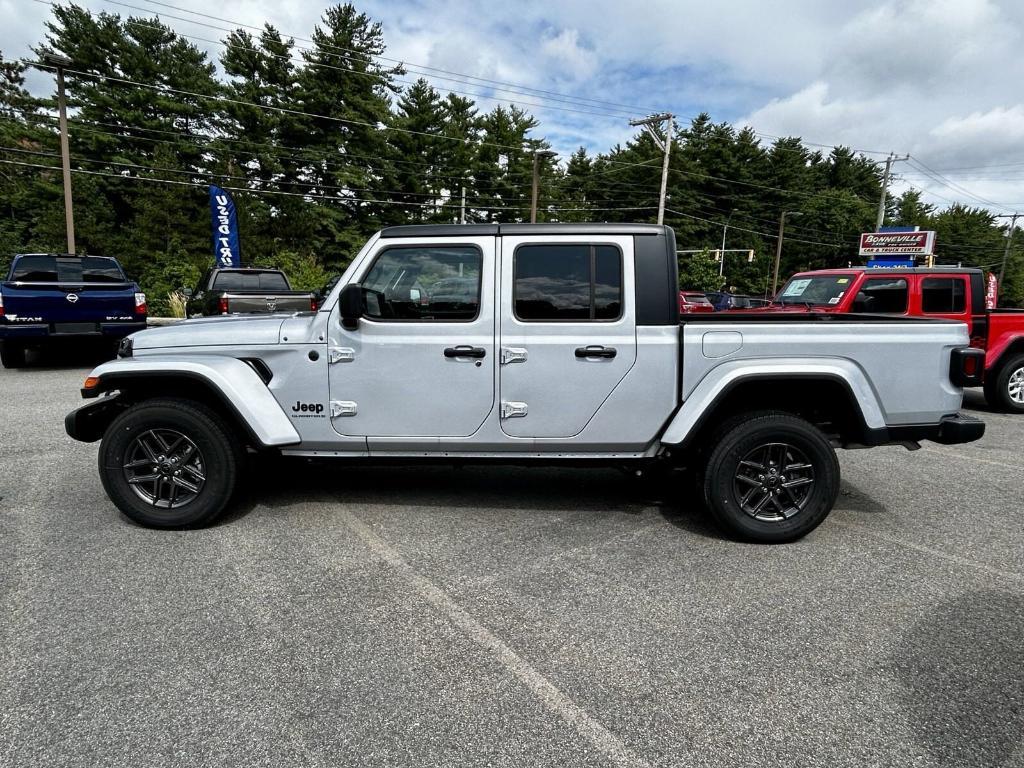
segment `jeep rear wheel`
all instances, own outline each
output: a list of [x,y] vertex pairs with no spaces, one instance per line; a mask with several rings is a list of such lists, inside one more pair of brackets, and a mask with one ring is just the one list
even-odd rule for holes
[[117,417],[106,431],[99,450],[99,470],[106,493],[122,513],[142,525],[163,528],[179,528],[210,523],[222,512],[233,494],[240,463],[240,450],[217,414],[197,402],[174,399],[159,399],[136,404]]
[[782,543],[802,537],[819,525],[831,511],[839,492],[840,468],[835,452],[825,435],[812,424],[788,413],[767,411],[743,415],[724,424],[712,442],[711,453],[705,466],[703,489],[706,504],[717,522],[732,534],[744,539],[767,543]]

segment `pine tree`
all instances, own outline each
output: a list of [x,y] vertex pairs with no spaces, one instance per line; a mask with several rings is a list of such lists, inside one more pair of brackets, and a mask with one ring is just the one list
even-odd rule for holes
[[397,91],[392,79],[403,71],[399,67],[384,68],[375,59],[386,51],[381,26],[350,4],[328,7],[312,36],[313,48],[302,53],[305,62],[297,78],[297,109],[314,116],[301,117],[297,125],[313,158],[304,170],[304,177],[319,187],[315,191],[327,199],[316,202],[312,234],[314,241],[331,250],[355,248],[380,222],[390,222],[393,213],[388,205],[363,200],[380,200],[384,191],[394,188],[393,158],[385,128],[390,121],[391,96]]
[[421,77],[403,93],[398,100],[396,112],[391,122],[392,127],[391,146],[396,156],[394,178],[399,192],[390,197],[403,205],[401,209],[408,220],[422,222],[445,219],[442,197],[443,192],[450,195],[451,190],[445,185],[444,152],[449,141],[445,137],[445,115],[444,104],[435,89]]

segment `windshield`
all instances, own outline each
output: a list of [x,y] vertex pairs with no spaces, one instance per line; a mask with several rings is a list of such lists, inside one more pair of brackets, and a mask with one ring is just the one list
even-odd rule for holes
[[824,275],[808,277],[804,276],[797,276],[789,280],[778,295],[776,300],[783,304],[801,304],[819,306],[833,306],[838,305],[853,281],[854,275]]

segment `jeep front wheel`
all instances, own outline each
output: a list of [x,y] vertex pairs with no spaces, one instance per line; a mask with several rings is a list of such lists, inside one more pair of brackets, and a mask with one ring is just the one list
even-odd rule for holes
[[783,543],[802,537],[819,525],[831,511],[839,492],[840,468],[835,452],[825,435],[812,424],[789,413],[767,411],[743,415],[723,425],[712,442],[711,452],[706,465],[703,486],[705,502],[718,523],[731,533],[743,539],[766,543]]
[[240,460],[240,449],[230,437],[228,430],[218,415],[198,402],[174,399],[158,399],[136,404],[117,417],[107,430],[100,445],[99,466],[102,483],[108,495],[121,512],[141,525],[162,528],[178,528],[211,523],[223,511],[234,491]]

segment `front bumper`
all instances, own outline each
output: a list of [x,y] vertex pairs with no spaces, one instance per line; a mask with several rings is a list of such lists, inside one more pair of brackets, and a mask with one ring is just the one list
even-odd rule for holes
[[146,329],[147,323],[144,319],[139,321],[110,323],[105,322],[91,323],[73,323],[27,324],[0,323],[0,339],[15,339],[36,340],[50,338],[103,338],[118,339]]
[[107,427],[116,416],[127,407],[121,400],[119,395],[111,395],[86,404],[67,414],[65,418],[65,432],[74,439],[83,442],[94,442],[101,439]]
[[938,423],[911,425],[890,426],[870,431],[868,445],[903,444],[914,444],[926,440],[946,445],[968,443],[979,439],[985,434],[985,423],[977,418],[959,413],[943,417]]

